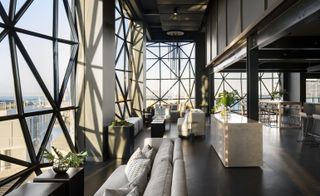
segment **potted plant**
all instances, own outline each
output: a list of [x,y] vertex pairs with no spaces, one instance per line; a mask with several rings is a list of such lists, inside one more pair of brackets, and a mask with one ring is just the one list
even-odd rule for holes
[[219,110],[220,107],[221,115],[226,116],[228,116],[228,111],[233,104],[238,100],[239,100],[239,97],[237,91],[233,91],[229,92],[225,90],[223,92],[219,93],[217,98],[216,99],[216,110]]
[[281,100],[285,94],[287,94],[286,90],[284,89],[282,90],[278,90],[280,91],[275,90],[271,92],[271,100]]
[[134,125],[124,120],[114,120],[109,124],[108,129],[107,139],[108,143],[108,158],[117,158],[126,159],[130,157],[133,152],[134,148],[133,146],[134,136]]
[[69,168],[70,167],[80,167],[84,162],[87,155],[87,152],[83,152],[77,153],[69,152],[67,155],[63,156],[63,155],[58,149],[53,146],[52,147],[52,148],[57,157],[46,149],[44,149],[44,153],[43,157],[47,159],[49,162],[53,164],[53,170],[57,173],[66,173],[66,172]]

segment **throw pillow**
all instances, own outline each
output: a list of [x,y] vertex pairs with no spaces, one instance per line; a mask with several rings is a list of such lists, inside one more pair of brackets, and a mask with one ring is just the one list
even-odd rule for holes
[[135,178],[136,178],[144,172],[144,170],[145,170],[149,171],[151,166],[150,165],[150,159],[135,159],[131,161],[129,165],[129,163],[126,165],[125,172],[129,182],[131,182],[135,180]]
[[147,159],[151,159],[152,163],[153,161],[153,160],[156,154],[156,152],[154,148],[151,149],[145,153],[144,154]]
[[143,154],[147,154],[145,153],[149,151],[153,148],[148,144],[144,146],[141,151],[142,151]]
[[133,188],[133,187],[137,187],[137,189],[140,195],[142,195],[147,185],[148,181],[148,177],[149,169],[147,167],[142,171],[143,172],[134,179],[130,182],[129,181],[128,187]]
[[[132,154],[127,163],[127,165],[130,165],[133,160],[138,159],[145,158],[145,157],[140,148],[139,146],[136,151]],[[126,165],[125,172],[127,175],[127,167]]]

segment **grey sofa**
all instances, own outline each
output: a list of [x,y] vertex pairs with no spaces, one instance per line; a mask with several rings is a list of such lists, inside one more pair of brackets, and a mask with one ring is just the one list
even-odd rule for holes
[[126,119],[126,121],[134,125],[134,136],[136,136],[141,130],[142,132],[143,126],[143,119],[139,117],[130,117]]
[[[172,139],[166,138],[147,138],[143,141],[146,146],[148,144],[157,150],[157,153],[154,160],[149,180],[147,184],[143,196],[187,196],[186,176],[185,171],[185,167],[181,145],[181,139],[179,138]],[[129,182],[125,174],[125,165],[122,165],[117,168],[95,194],[95,196],[103,196],[106,189],[115,189],[126,186]],[[168,145],[168,141],[172,140],[172,144]],[[166,140],[162,146],[161,145],[164,140]]]

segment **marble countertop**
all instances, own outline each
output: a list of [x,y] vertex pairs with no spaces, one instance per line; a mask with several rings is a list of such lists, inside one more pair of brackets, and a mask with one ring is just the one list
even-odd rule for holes
[[233,124],[246,123],[257,123],[259,122],[248,118],[245,116],[240,115],[235,113],[230,113],[228,117],[224,116],[223,116],[219,113],[215,113],[217,114],[212,114],[216,119],[223,123]]

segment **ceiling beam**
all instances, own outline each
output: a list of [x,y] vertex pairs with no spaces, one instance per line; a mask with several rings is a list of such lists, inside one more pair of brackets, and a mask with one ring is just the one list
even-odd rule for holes
[[262,50],[320,50],[320,37],[318,36],[291,36],[287,37],[284,37],[272,43],[271,43],[264,47],[260,48]]
[[259,59],[261,60],[266,59],[264,60],[271,59],[295,59],[314,60],[319,60],[320,58],[320,50],[273,50],[269,49],[271,50],[259,50]]
[[320,1],[310,0],[305,0],[301,1],[298,1],[282,13],[281,15],[270,22],[258,31],[257,42],[257,47],[262,48],[289,34],[291,30],[299,24],[302,24],[308,22],[308,17],[309,19],[313,16],[319,13],[320,7]]

